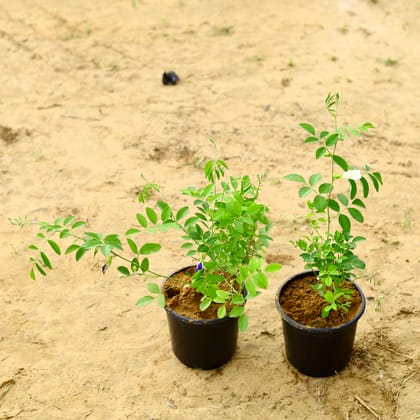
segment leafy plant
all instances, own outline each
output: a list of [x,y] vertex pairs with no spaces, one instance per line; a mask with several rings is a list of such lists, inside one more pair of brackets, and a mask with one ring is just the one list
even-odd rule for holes
[[[202,295],[200,308],[203,312],[213,303],[218,303],[218,318],[228,316],[237,318],[241,330],[247,329],[248,320],[245,310],[244,288],[247,300],[260,294],[260,289],[266,289],[268,284],[267,274],[279,270],[281,266],[275,263],[264,266],[263,255],[271,240],[269,233],[271,225],[267,217],[269,209],[258,201],[263,179],[258,175],[257,184],[253,183],[248,175],[240,177],[224,176],[228,165],[222,160],[214,159],[208,161],[203,169],[206,183],[203,187],[189,187],[181,191],[182,195],[187,196],[193,204],[175,209],[163,198],[150,205],[150,201],[160,190],[159,185],[148,182],[140,192],[138,198],[143,207],[136,215],[136,223],[128,229],[123,237],[113,233],[107,235],[86,230],[86,222],[73,216],[61,217],[51,223],[40,221],[29,221],[25,218],[11,219],[11,223],[19,226],[34,225],[38,227],[37,242],[28,247],[35,253],[30,258],[31,266],[29,277],[34,280],[38,274],[45,276],[52,267],[49,251],[59,255],[74,254],[77,262],[88,252],[102,255],[105,263],[102,267],[103,274],[115,260],[121,261],[116,270],[124,277],[139,276],[147,278],[166,277],[151,268],[149,256],[162,250],[160,242],[142,242],[141,235],[147,233],[163,234],[171,229],[179,230],[182,240],[181,250],[197,264],[196,271],[192,277],[190,286]],[[156,298],[159,305],[165,307],[165,298],[158,284],[152,281],[145,284],[149,293],[137,300],[137,306],[145,306]]]
[[[304,143],[316,143],[315,160],[324,159],[328,166],[328,174],[326,178],[320,173],[311,174],[307,180],[300,174],[288,174],[285,178],[300,184],[298,195],[301,198],[311,197],[305,202],[309,211],[307,217],[311,230],[310,234],[291,242],[302,251],[301,256],[305,264],[305,269],[310,269],[317,273],[317,282],[314,288],[326,302],[322,312],[322,317],[327,317],[331,310],[347,311],[351,304],[351,290],[345,287],[347,279],[355,278],[357,271],[365,268],[365,262],[353,253],[359,242],[364,241],[365,237],[352,235],[352,222],[364,223],[363,211],[366,207],[364,201],[374,188],[378,192],[383,181],[380,173],[373,171],[367,165],[362,169],[351,167],[344,158],[337,153],[337,146],[353,137],[359,137],[375,126],[368,122],[356,127],[337,127],[339,93],[327,95],[325,102],[326,108],[335,123],[333,131],[322,131],[318,133],[310,123],[299,124],[309,134]],[[337,169],[342,172],[337,174]]]

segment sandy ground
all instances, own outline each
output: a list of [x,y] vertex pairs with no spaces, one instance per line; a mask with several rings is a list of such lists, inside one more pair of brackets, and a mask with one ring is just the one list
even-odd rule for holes
[[[110,0],[104,1],[0,0],[0,241],[0,419],[211,419],[414,419],[420,417],[418,277],[420,266],[419,132],[420,2],[413,0],[222,1],[186,0]],[[172,355],[164,312],[155,306],[139,309],[134,304],[142,292],[142,280],[122,280],[114,270],[101,275],[101,260],[90,257],[76,265],[71,259],[52,258],[56,269],[45,279],[29,280],[28,247],[34,232],[20,231],[8,224],[8,217],[28,215],[32,219],[51,220],[60,215],[74,214],[87,219],[92,230],[121,233],[134,224],[141,173],[161,185],[175,205],[182,205],[177,190],[201,181],[201,162],[213,153],[206,139],[211,136],[218,142],[220,157],[227,160],[233,174],[267,174],[263,198],[271,207],[274,240],[269,258],[284,263],[284,270],[272,276],[268,292],[249,304],[250,328],[239,336],[237,353],[227,365],[214,371],[190,370]],[[297,373],[285,360],[280,319],[274,305],[275,290],[289,276],[303,269],[297,251],[288,242],[304,230],[303,213],[294,186],[281,178],[289,172],[311,173],[313,168],[298,123],[306,120],[323,129],[332,127],[322,103],[329,90],[341,92],[341,125],[371,121],[378,127],[374,133],[349,145],[346,154],[353,163],[369,163],[384,174],[385,187],[370,199],[365,223],[356,232],[369,237],[358,252],[368,263],[366,277],[359,281],[369,299],[366,313],[359,323],[353,358],[346,370],[331,378],[313,379]],[[191,262],[179,255],[177,238],[169,236],[158,262],[161,271],[169,273]],[[173,69],[181,76],[178,86],[162,86],[162,72]]]

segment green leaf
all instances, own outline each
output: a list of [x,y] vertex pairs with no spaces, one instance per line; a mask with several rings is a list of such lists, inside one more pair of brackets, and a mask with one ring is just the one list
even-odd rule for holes
[[328,200],[326,199],[321,195],[317,195],[314,200],[313,203],[317,212],[321,213],[326,209],[328,204]]
[[327,318],[332,308],[331,305],[327,305],[329,306],[325,306],[322,310],[321,314],[322,318]]
[[321,139],[329,135],[330,133],[327,131],[322,131],[319,136]]
[[170,207],[169,206],[164,208],[163,207],[161,214],[161,218],[164,223],[168,221],[169,220],[171,220],[172,216],[172,211]]
[[244,312],[238,319],[238,326],[240,331],[244,331],[247,330],[248,326],[248,318],[246,314]]
[[369,193],[369,185],[366,179],[367,178],[362,177],[360,180],[361,183],[363,188],[363,194],[364,198],[367,198]]
[[312,188],[313,187],[321,181],[322,177],[322,175],[320,174],[314,174],[310,176],[309,180],[309,184]]
[[357,193],[357,185],[355,181],[353,180],[349,180],[350,186],[350,199],[352,200],[356,197]]
[[47,256],[44,252],[40,252],[40,255],[43,262],[45,266],[49,268],[49,269],[53,269],[52,268],[50,261]]
[[242,294],[235,294],[232,298],[232,304],[237,305],[243,305],[245,301],[244,296],[243,298]]
[[304,129],[310,133],[310,134],[315,135],[315,130],[313,126],[311,124],[307,123],[300,123],[299,125]]
[[218,318],[224,318],[226,316],[227,310],[226,312],[226,307],[223,305],[218,308],[217,315]]
[[197,249],[197,252],[200,253],[207,253],[209,248],[208,247],[208,246],[204,244],[200,244]]
[[123,248],[120,240],[117,234],[109,234],[111,235],[107,235],[104,239],[104,243],[107,245],[111,246],[112,248],[116,248],[120,250],[123,250]]
[[157,207],[158,205],[159,209],[164,210],[164,209],[169,207],[168,203],[161,201],[157,201]]
[[212,299],[209,297],[204,297],[204,298],[200,303],[199,307],[201,311],[206,311],[204,310],[208,309],[212,302]]
[[135,228],[131,228],[126,231],[125,235],[128,236],[140,233],[141,231],[139,229]]
[[48,243],[57,255],[61,255],[61,250],[58,244],[52,240],[48,240]]
[[383,183],[381,174],[378,172],[373,172],[373,174],[382,186]]
[[[100,251],[105,257],[109,256],[112,250],[112,246],[110,245],[105,245],[101,247],[100,246]],[[95,250],[95,256],[97,251],[98,250]]]
[[296,245],[303,251],[306,251],[308,246],[307,242],[305,240],[301,239],[300,239],[296,241]]
[[147,255],[158,252],[161,248],[161,245],[157,243],[147,243],[143,245],[140,250],[139,253],[143,255]]
[[375,127],[372,123],[368,122],[365,123],[361,126],[368,129],[374,129]]
[[194,216],[189,218],[185,221],[184,226],[186,228],[187,228],[191,225],[196,223],[199,219],[198,217]]
[[143,273],[148,271],[149,269],[149,262],[148,258],[144,258],[141,263],[140,266],[140,268]]
[[275,263],[270,263],[272,264],[268,264],[265,269],[266,272],[271,273],[279,271],[282,267],[281,264]]
[[131,262],[131,266],[130,267],[132,272],[135,273],[139,270],[139,266],[140,268],[139,262],[137,258],[133,258]]
[[166,222],[162,224],[156,224],[155,226],[147,228],[148,231],[152,233],[161,232],[167,232],[171,229],[179,229],[179,227],[176,223],[169,221]]
[[357,236],[353,238],[353,242],[358,242],[365,241],[366,239],[366,238],[361,236]]
[[69,229],[63,229],[59,234],[59,238],[62,239],[70,236],[71,232]]
[[310,193],[311,195],[312,189],[309,187],[303,187],[299,189],[298,196],[301,198],[308,196]]
[[244,307],[242,306],[236,306],[230,311],[229,316],[229,317],[234,318],[240,317],[244,312]]
[[130,274],[130,272],[128,268],[124,266],[121,266],[117,267],[117,270],[121,273],[126,276],[129,276]]
[[71,245],[66,249],[65,254],[66,255],[75,251],[79,249],[80,247],[80,246],[76,244],[73,244]]
[[338,196],[337,197],[340,202],[345,206],[347,207],[349,202],[347,196],[341,193],[340,193],[336,195]]
[[57,218],[54,222],[55,227],[61,227],[61,226],[65,219],[64,217],[61,217]]
[[320,159],[323,156],[328,152],[328,149],[325,147],[321,147],[316,150],[315,155],[316,159]]
[[341,211],[340,210],[340,207],[338,202],[332,199],[329,199],[328,202],[328,207],[337,212]]
[[146,216],[145,218],[142,214],[138,213],[136,214],[136,218],[138,222],[142,227],[146,228],[147,226],[147,221]]
[[63,224],[63,225],[67,225],[73,222],[76,218],[75,216],[69,216],[65,218]]
[[79,261],[88,250],[86,248],[80,247],[79,247],[76,253],[76,257],[75,255],[76,261]]
[[285,176],[284,175],[284,179],[291,181],[297,182],[301,183],[306,184],[306,182],[305,180],[301,175],[297,174],[289,174]]
[[337,155],[333,155],[332,158],[336,164],[340,166],[344,171],[347,171],[348,169],[348,165],[346,161],[341,157]]
[[366,208],[365,204],[359,199],[356,199],[352,201],[352,205],[354,205],[364,208]]
[[163,293],[159,293],[161,294],[157,295],[157,302],[159,307],[164,308],[166,303],[165,300],[165,295]]
[[344,215],[345,214],[340,214],[339,219],[339,223],[344,233],[345,232],[350,232],[351,228],[351,222],[348,216]]
[[216,295],[224,300],[228,299],[230,295],[229,294],[227,291],[223,290],[216,290]]
[[189,207],[186,206],[180,209],[179,209],[176,215],[176,220],[178,221],[185,217],[189,211]]
[[34,269],[33,267],[30,271],[29,275],[32,280],[35,280],[35,274]]
[[331,277],[329,276],[325,277],[324,277],[322,281],[324,282],[327,287],[331,287],[333,281]]
[[309,138],[308,136],[305,140],[305,143],[308,143],[320,141],[319,140],[317,137],[311,136]]
[[85,235],[90,238],[97,240],[99,242],[103,241],[102,240],[102,239],[101,235],[93,232],[85,232]]
[[154,299],[152,296],[143,296],[143,297],[139,299],[136,303],[136,306],[140,307],[144,307],[151,303]]
[[319,193],[322,194],[330,194],[333,190],[333,184],[328,183],[324,183],[320,185],[319,189]]
[[149,292],[155,294],[159,294],[161,293],[160,288],[156,283],[147,283],[146,287]]
[[29,250],[38,250],[38,247],[36,245],[32,244],[31,243],[28,247]]
[[46,273],[38,263],[35,263],[35,265],[38,271],[41,275],[46,276]]
[[91,240],[86,239],[83,245],[83,247],[85,250],[86,251],[97,248],[98,247],[102,245],[102,241],[97,239],[89,239]]
[[253,256],[250,260],[248,264],[248,268],[250,272],[254,272],[260,269],[261,269],[262,263],[262,259],[257,257],[258,256]]
[[128,238],[126,238],[128,244],[131,250],[134,254],[138,254],[138,249],[137,245],[132,239]]
[[82,221],[77,221],[79,222],[75,222],[72,226],[72,229],[76,229],[78,228],[86,225],[86,222]]
[[257,295],[256,288],[256,287],[253,281],[249,280],[247,280],[245,286],[247,290],[249,298],[250,297],[254,297]]
[[337,143],[338,139],[338,134],[336,133],[332,133],[334,134],[329,135],[327,139],[326,140],[326,146],[329,147],[333,146]]
[[254,281],[257,286],[263,289],[267,289],[268,285],[268,280],[265,274],[261,272],[258,272],[253,278]]
[[373,184],[376,191],[378,192],[379,190],[379,183],[375,176],[373,174],[369,173],[368,174],[368,175],[370,178]]
[[152,208],[148,207],[146,209],[146,214],[151,223],[156,224],[157,220],[157,215],[155,211]]
[[353,129],[349,127],[347,129],[349,133],[355,136],[356,137],[360,137],[361,133],[357,130]]
[[351,207],[350,208],[349,206],[348,211],[353,218],[354,219],[359,222],[362,223],[364,220],[364,218],[362,214],[358,209]]
[[363,270],[366,266],[365,262],[356,257],[352,260],[352,263],[355,268]]

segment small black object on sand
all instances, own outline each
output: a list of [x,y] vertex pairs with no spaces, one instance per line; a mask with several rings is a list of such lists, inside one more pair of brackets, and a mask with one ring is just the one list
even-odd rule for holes
[[179,80],[179,78],[177,74],[173,71],[168,71],[170,72],[164,72],[162,78],[162,83],[165,85],[176,85]]

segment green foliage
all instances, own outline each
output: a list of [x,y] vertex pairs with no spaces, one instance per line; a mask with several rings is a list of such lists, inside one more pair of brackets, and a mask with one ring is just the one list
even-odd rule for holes
[[[31,265],[30,278],[34,280],[38,274],[45,276],[53,266],[53,261],[47,254],[47,249],[58,255],[73,254],[77,262],[87,254],[101,255],[105,263],[102,267],[103,274],[112,264],[116,258],[122,263],[116,267],[122,277],[140,276],[146,278],[167,277],[151,269],[149,255],[160,252],[162,241],[145,242],[141,240],[142,233],[153,233],[161,235],[172,229],[177,229],[181,234],[182,241],[181,250],[199,264],[199,268],[192,277],[191,284],[202,296],[200,308],[203,312],[213,303],[219,304],[218,317],[228,317],[238,318],[239,329],[247,329],[248,320],[245,310],[246,300],[259,296],[260,290],[268,287],[268,274],[278,271],[282,266],[273,262],[264,267],[263,256],[272,239],[269,233],[271,225],[268,219],[268,208],[258,201],[263,177],[258,177],[255,184],[248,175],[240,177],[226,176],[227,165],[222,159],[208,160],[204,167],[205,186],[189,187],[180,191],[193,205],[174,209],[161,195],[161,188],[156,184],[148,182],[140,191],[138,200],[143,207],[135,214],[135,224],[127,229],[125,235],[96,233],[88,230],[80,234],[80,229],[87,224],[73,216],[57,219],[54,223],[40,222],[29,222],[25,219],[12,219],[12,223],[19,226],[34,225],[38,227],[37,238],[41,244],[31,244],[29,248],[34,254],[30,259]],[[148,293],[137,301],[136,306],[146,306],[155,299],[160,306],[165,306],[165,299],[160,287],[155,283],[146,283]],[[315,174],[309,180],[310,191],[321,179],[321,175]],[[304,178],[291,179],[306,184]]]
[[339,95],[330,93],[325,100],[326,109],[333,118],[335,128],[332,132],[322,131],[317,135],[315,128],[309,123],[299,124],[309,134],[304,143],[316,143],[315,160],[325,159],[327,165],[326,176],[329,177],[320,184],[324,177],[318,173],[310,175],[308,179],[299,174],[286,174],[285,179],[299,183],[298,195],[301,199],[305,197],[308,210],[307,219],[311,228],[310,234],[291,242],[302,251],[301,256],[305,264],[305,268],[317,272],[318,283],[313,287],[326,302],[322,312],[322,317],[327,317],[331,310],[347,311],[350,305],[351,291],[342,287],[345,280],[356,277],[356,272],[365,268],[365,263],[354,254],[357,243],[365,239],[361,236],[353,237],[352,232],[352,222],[364,223],[363,211],[366,207],[364,200],[368,197],[373,188],[378,192],[383,182],[381,174],[373,171],[367,166],[362,170],[355,168],[336,152],[337,146],[352,137],[359,137],[375,127],[368,122],[356,127],[337,127]]

